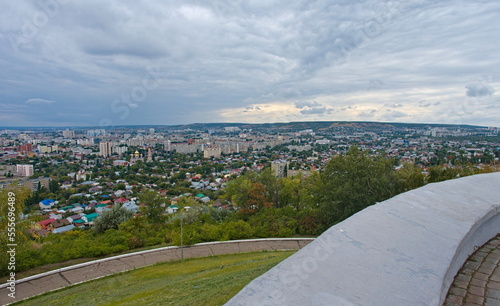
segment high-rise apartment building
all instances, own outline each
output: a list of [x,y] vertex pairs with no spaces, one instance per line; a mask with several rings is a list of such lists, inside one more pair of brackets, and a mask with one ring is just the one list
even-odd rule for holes
[[72,131],[67,129],[62,132],[63,137],[67,138],[71,138],[75,137],[75,135],[74,131]]
[[16,172],[21,176],[28,177],[33,175],[34,171],[33,165],[25,164],[19,164],[17,165],[16,166]]
[[112,152],[111,149],[111,143],[109,142],[102,142],[99,144],[100,154],[101,156],[106,157],[110,156]]

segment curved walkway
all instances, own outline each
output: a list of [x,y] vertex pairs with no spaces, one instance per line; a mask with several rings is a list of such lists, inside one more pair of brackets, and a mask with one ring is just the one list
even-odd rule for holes
[[68,286],[117,273],[152,265],[157,263],[184,259],[229,254],[263,251],[292,250],[299,250],[314,240],[314,238],[268,238],[264,239],[255,239],[200,243],[181,248],[176,246],[155,249],[120,255],[84,263],[59,269],[17,280],[14,287],[15,293],[15,299],[9,296],[10,291],[9,287],[10,283],[0,285],[0,305],[10,304],[24,299]]
[[485,305],[487,306],[500,305],[500,235],[498,235],[480,248],[471,256],[458,273],[450,289],[444,305],[446,306],[465,305]]

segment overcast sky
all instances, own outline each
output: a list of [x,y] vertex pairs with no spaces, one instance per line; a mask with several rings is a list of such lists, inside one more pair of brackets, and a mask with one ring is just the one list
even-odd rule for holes
[[18,0],[3,1],[0,16],[0,126],[106,126],[136,124],[178,124],[200,122],[278,122],[327,120],[473,124],[500,127],[500,1],[472,0],[412,0],[402,1],[356,0],[281,1],[259,0],[174,1]]

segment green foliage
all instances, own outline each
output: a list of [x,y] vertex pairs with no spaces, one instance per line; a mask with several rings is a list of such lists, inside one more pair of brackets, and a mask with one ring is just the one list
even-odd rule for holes
[[35,264],[51,264],[78,258],[87,257],[96,257],[128,250],[128,238],[125,233],[112,229],[100,235],[95,235],[94,231],[82,230],[74,230],[63,233],[50,235],[44,238],[44,243],[41,248],[31,251],[31,255],[40,260]]
[[458,171],[454,168],[439,166],[433,166],[429,168],[428,173],[427,179],[428,183],[432,183],[446,180],[453,179],[459,176],[459,175]]
[[251,180],[245,176],[241,176],[233,180],[228,183],[225,189],[225,198],[233,203],[236,207],[241,208],[245,208],[249,207],[247,203],[249,199],[249,190],[251,187]]
[[298,228],[297,233],[305,235],[317,235],[321,234],[323,227],[321,223],[321,217],[319,209],[306,209],[301,211],[298,215]]
[[200,227],[200,232],[202,239],[204,242],[215,241],[225,241],[230,239],[228,234],[225,230],[223,226],[206,223]]
[[120,183],[118,184],[112,189],[117,190],[125,190],[126,187],[124,183]]
[[94,231],[99,232],[97,233],[103,232],[109,229],[118,229],[119,224],[123,223],[129,219],[133,216],[132,212],[119,206],[120,205],[116,205],[110,210],[105,211],[94,221],[94,225],[93,227]]
[[59,189],[59,183],[55,180],[51,180],[49,183],[49,191],[53,193],[56,193]]
[[253,216],[248,221],[254,230],[254,235],[257,237],[289,237],[294,235],[297,231],[298,221],[295,219],[297,212],[290,207],[287,208],[279,209],[272,209],[268,208]]
[[296,210],[309,209],[315,207],[314,195],[318,192],[318,184],[319,176],[315,171],[312,175],[305,179],[299,176],[279,179],[278,183],[279,195],[279,207],[292,207]]
[[265,207],[271,207],[279,201],[277,189],[278,191],[276,178],[268,171],[264,171],[258,175],[255,173],[251,172],[237,178],[229,182],[225,190],[226,191],[225,198],[233,203],[237,207],[239,212],[243,214],[251,214],[261,210]]
[[421,168],[416,166],[412,163],[405,163],[402,168],[397,171],[396,175],[400,181],[401,186],[405,191],[421,187],[425,184],[425,176],[422,172]]
[[328,227],[347,218],[353,214],[371,205],[389,198],[397,194],[402,189],[392,169],[392,161],[384,159],[375,159],[369,156],[367,152],[362,152],[356,147],[351,147],[346,155],[340,155],[333,158],[328,162],[324,170],[321,174],[320,189],[317,197],[321,212],[324,218],[324,225]]
[[145,204],[145,206],[141,207],[141,211],[149,222],[155,224],[164,223],[166,218],[165,219],[166,200],[159,195],[156,191],[152,190],[147,191],[142,193],[139,197],[141,203]]
[[223,235],[228,237],[229,240],[243,239],[252,237],[254,232],[250,224],[242,220],[237,220],[239,221],[231,221],[222,225],[222,229]]
[[127,234],[128,240],[128,245],[131,249],[136,248],[158,244],[166,242],[165,240],[166,234],[166,230],[165,225],[160,224],[154,225],[148,222],[145,216],[137,216],[119,225],[119,230]]
[[9,257],[7,244],[16,244],[15,248],[16,256],[24,252],[29,252],[31,246],[31,242],[26,232],[29,225],[29,220],[23,220],[22,215],[25,209],[25,202],[30,195],[30,191],[26,188],[18,188],[17,186],[11,185],[4,189],[0,190],[0,260],[0,274],[5,275],[10,271],[9,268],[19,271],[30,265],[25,259],[30,259],[25,257],[23,258],[17,257],[15,266],[6,265],[9,261]]

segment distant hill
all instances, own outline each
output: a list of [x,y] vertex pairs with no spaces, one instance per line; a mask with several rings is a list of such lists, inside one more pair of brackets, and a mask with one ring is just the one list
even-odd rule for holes
[[227,127],[238,127],[241,129],[251,129],[255,130],[266,129],[282,130],[282,132],[296,130],[304,130],[308,129],[328,131],[329,130],[335,130],[341,128],[345,128],[365,130],[386,130],[406,128],[456,128],[479,129],[486,128],[482,126],[443,124],[432,124],[410,123],[397,123],[375,122],[339,121],[315,121],[311,122],[299,122],[277,123],[250,124],[246,123],[197,123],[182,125],[163,126],[169,130],[176,130],[191,129],[195,130],[220,129]]
[[[483,126],[465,125],[443,124],[411,123],[364,122],[354,121],[313,121],[309,122],[268,123],[255,124],[247,123],[197,123],[178,125],[128,125],[111,127],[108,129],[140,129],[153,128],[161,130],[181,130],[190,129],[197,130],[220,129],[227,127],[238,127],[241,129],[247,129],[258,130],[271,129],[283,131],[290,131],[311,129],[327,131],[342,128],[369,130],[380,130],[408,128],[455,128],[478,129],[486,128]],[[80,130],[102,128],[106,127],[88,126],[89,127],[80,126],[78,127],[0,127],[0,130],[4,129],[21,130],[61,130],[67,128],[74,130]]]

